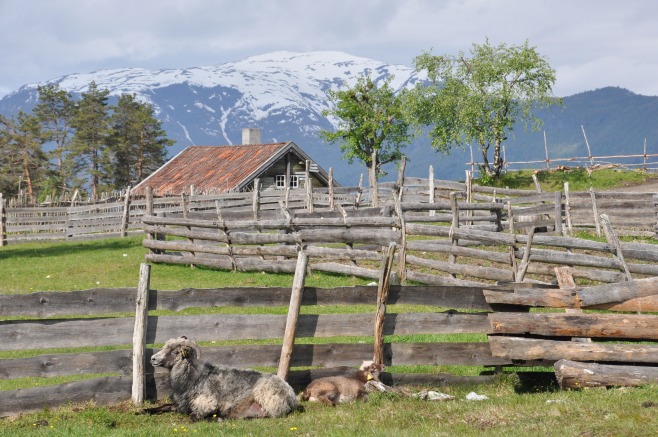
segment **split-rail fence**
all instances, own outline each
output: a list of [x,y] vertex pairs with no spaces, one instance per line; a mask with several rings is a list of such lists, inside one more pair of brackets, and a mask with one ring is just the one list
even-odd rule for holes
[[500,214],[486,223],[496,228],[504,228],[509,220],[507,203],[511,204],[513,214],[518,217],[525,216],[525,226],[542,225],[540,218],[544,214],[555,215],[549,224],[560,223],[564,233],[570,235],[581,229],[601,231],[599,214],[607,214],[618,235],[655,236],[657,211],[655,193],[601,192],[569,192],[568,185],[559,193],[542,193],[539,185],[537,191],[493,188],[471,185],[470,179],[463,183],[442,180],[404,177],[399,182],[378,184],[376,196],[372,196],[372,190],[363,186],[320,188],[311,190],[261,191],[207,195],[188,195],[150,199],[132,197],[129,190],[125,191],[119,201],[73,206],[10,207],[0,196],[0,245],[43,240],[83,240],[131,235],[142,232],[141,218],[152,208],[152,213],[158,215],[195,211],[214,210],[217,204],[226,215],[233,213],[250,213],[255,217],[282,206],[290,210],[310,212],[341,208],[349,210],[372,206],[375,197],[383,205],[399,201],[403,204],[433,203],[450,200],[450,193],[455,193],[460,203],[499,203]]
[[[611,385],[636,385],[657,382],[658,341],[658,317],[637,311],[658,312],[658,277],[589,287],[564,286],[548,288],[530,284],[513,284],[486,287],[377,285],[328,289],[305,287],[301,281],[296,320],[289,322],[296,289],[272,288],[185,289],[172,291],[150,290],[150,264],[142,264],[137,288],[32,293],[0,296],[0,350],[4,352],[36,352],[24,358],[0,359],[0,379],[89,375],[89,379],[0,392],[0,417],[81,402],[108,404],[131,400],[135,403],[161,400],[169,394],[164,374],[150,367],[149,359],[156,345],[183,334],[203,343],[203,358],[238,367],[278,367],[298,391],[314,378],[357,365],[373,356],[387,365],[458,365],[520,370],[525,366],[555,366],[555,372],[564,388]],[[441,374],[399,374],[386,372],[382,380],[389,385],[418,384],[433,387],[450,384],[491,382],[495,377],[492,372],[470,377]],[[326,314],[313,308],[325,305],[344,306],[364,305],[364,311]],[[190,307],[228,308],[199,315],[181,315],[176,313]],[[405,312],[394,309],[400,304],[429,306],[426,312]],[[573,313],[527,311],[533,307],[566,308]],[[459,334],[481,334],[482,341],[454,341]],[[269,310],[240,313],[230,307],[263,307]],[[342,337],[338,342],[314,342],[319,338]],[[239,344],[244,340],[266,340],[266,344]],[[422,335],[428,340],[405,341],[405,337]],[[108,347],[113,350],[81,351],[75,349]],[[317,365],[324,369],[303,370]],[[585,367],[587,371],[568,370]],[[61,352],[72,347],[74,352]]]

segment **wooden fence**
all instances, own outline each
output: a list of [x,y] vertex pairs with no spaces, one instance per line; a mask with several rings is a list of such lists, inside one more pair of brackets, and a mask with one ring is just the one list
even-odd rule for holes
[[[168,215],[164,217],[147,215],[142,218],[148,237],[142,244],[151,250],[145,259],[150,262],[208,266],[224,270],[294,272],[298,247],[302,247],[311,259],[309,269],[376,279],[379,272],[370,266],[382,257],[382,248],[393,242],[399,247],[396,259],[398,276],[402,281],[438,285],[483,286],[499,282],[528,282],[549,283],[554,280],[554,267],[573,266],[573,277],[580,281],[609,283],[658,275],[658,246],[645,243],[620,243],[606,214],[601,215],[600,225],[608,239],[606,243],[564,236],[562,224],[560,203],[532,206],[505,204],[497,202],[461,203],[454,192],[450,202],[421,203],[397,202],[389,207],[328,211],[313,213],[295,212],[282,208],[261,215],[259,220],[241,218],[227,219],[220,210]],[[548,193],[515,199],[522,203],[557,197],[561,193]],[[550,232],[535,231],[540,225]],[[527,216],[536,221],[525,222]]]
[[[7,320],[0,322],[0,351],[52,350],[32,357],[0,360],[0,379],[76,375],[114,374],[66,384],[0,392],[0,416],[91,400],[101,404],[131,399],[133,359],[137,352],[129,349],[138,330],[136,316],[137,289],[100,289],[66,292],[49,292],[0,296],[0,315]],[[177,311],[192,307],[288,307],[292,290],[280,288],[189,289],[175,291],[150,290],[147,311],[162,310],[172,311],[171,315],[149,315],[146,324],[145,344],[160,344],[171,338],[184,335],[202,342],[220,342],[251,339],[270,340],[272,344],[204,347],[203,358],[238,367],[278,367],[287,317],[285,310],[272,310],[267,314],[235,314],[175,315]],[[301,314],[296,324],[296,342],[290,365],[294,367],[323,366],[355,366],[373,357],[373,332],[378,286],[362,286],[331,289],[304,288],[301,304],[307,307],[323,305],[339,305],[349,308],[356,304],[371,305],[373,310],[357,314]],[[438,305],[468,312],[389,313],[384,320],[384,335],[479,333],[483,335],[490,331],[486,313],[493,308],[484,300],[482,289],[462,287],[411,287],[391,286],[388,296],[388,304]],[[383,351],[387,365],[440,365],[499,366],[512,365],[511,360],[493,358],[484,337],[482,342],[470,343],[431,341],[424,343],[387,343]],[[168,394],[163,373],[155,372],[148,362],[153,350],[149,346],[140,353],[145,358],[146,382],[145,399],[161,399]],[[387,375],[387,383],[418,381],[436,384],[491,381],[491,376],[464,378],[448,375]],[[312,371],[298,370],[290,373],[288,380],[299,390],[314,376]],[[118,351],[59,353],[57,348],[116,346]],[[356,337],[349,343],[314,344],[309,339],[336,336]],[[107,316],[122,312],[124,316]]]
[[[219,208],[224,218],[243,217],[246,213],[256,218],[283,207],[289,210],[310,212],[343,209],[348,211],[368,207],[373,199],[369,188],[359,186],[314,189],[310,194],[304,190],[274,191],[258,191],[247,193],[227,193],[212,195],[185,195],[151,199],[133,198],[125,194],[119,202],[67,207],[7,207],[0,194],[0,245],[39,240],[66,240],[116,237],[142,232],[142,215],[166,215],[200,211],[215,211]],[[601,231],[599,220],[600,214],[606,214],[618,235],[656,236],[657,201],[653,193],[569,192],[567,184],[563,193],[545,193],[529,190],[497,189],[458,182],[435,180],[430,172],[430,178],[400,178],[400,183],[385,183],[377,185],[377,197],[381,205],[393,205],[397,200],[402,206],[449,201],[452,192],[461,203],[499,203],[497,219],[479,219],[482,225],[489,224],[491,229],[503,228],[510,212],[505,206],[509,203],[513,206],[516,217],[523,217],[523,224],[518,224],[516,229],[551,226],[569,235],[580,229]],[[468,211],[463,204],[461,210]],[[550,222],[546,223],[547,214]]]
[[[356,305],[372,306],[372,311],[326,314],[321,311],[305,311],[293,322],[293,347],[288,365],[295,367],[324,366],[355,366],[375,355],[380,344],[381,360],[387,365],[457,365],[495,367],[538,365],[551,366],[554,362],[559,376],[565,362],[597,369],[601,360],[610,379],[560,376],[564,387],[606,385],[634,385],[625,378],[629,362],[646,364],[658,362],[657,345],[645,343],[657,340],[656,315],[630,314],[601,314],[597,309],[612,311],[658,311],[658,277],[618,284],[558,289],[515,284],[501,287],[401,286],[366,286],[329,289],[302,287],[299,303],[303,306],[339,305],[349,309]],[[148,362],[153,350],[145,345],[161,343],[183,334],[203,343],[203,358],[238,367],[281,367],[290,316],[294,290],[279,288],[188,289],[173,291],[149,290],[149,264],[142,264],[138,289],[100,289],[66,292],[49,292],[0,296],[0,351],[49,350],[31,357],[0,360],[0,378],[8,379],[89,374],[88,380],[18,390],[0,391],[0,417],[91,400],[101,405],[135,399],[161,400],[169,394],[164,374],[154,370]],[[389,384],[418,383],[431,386],[492,381],[493,375],[458,377],[447,374],[384,374],[383,381]],[[193,307],[269,307],[264,314],[239,314],[234,311],[219,311],[201,315],[176,315],[177,311]],[[328,373],[318,370],[296,370],[287,374],[289,381],[298,391],[315,377]],[[594,310],[584,314],[528,313],[528,306]],[[482,333],[483,342],[442,341],[442,334]],[[439,306],[435,311],[416,313],[395,311],[395,304]],[[655,367],[632,367],[645,383],[656,382]],[[247,345],[213,345],[211,343],[249,339],[269,340],[271,344]],[[60,348],[97,348],[103,346],[119,347],[110,351],[61,353]],[[352,342],[315,344],[312,338],[352,337]],[[557,341],[580,337],[618,341],[601,343]],[[427,335],[427,342],[404,342],[404,336]],[[383,341],[383,335],[394,335],[402,341]],[[626,363],[616,368],[608,363]],[[147,314],[158,309],[160,315]],[[642,343],[628,344],[638,338]]]

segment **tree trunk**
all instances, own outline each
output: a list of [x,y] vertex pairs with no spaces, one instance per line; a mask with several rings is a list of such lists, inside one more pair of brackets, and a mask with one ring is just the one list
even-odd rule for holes
[[495,178],[499,177],[502,171],[503,165],[503,161],[501,155],[501,144],[498,142],[496,142],[494,150],[493,165],[493,169],[492,174]]
[[377,162],[377,150],[373,149],[371,160],[371,164],[368,169],[369,177],[369,182],[371,189],[371,207],[378,207],[379,205],[378,199],[377,176],[377,171],[378,167]]
[[480,169],[481,174],[484,171],[487,175],[491,175],[491,170],[488,158],[488,150],[489,146],[484,142],[481,142],[480,145],[483,161],[483,163]]

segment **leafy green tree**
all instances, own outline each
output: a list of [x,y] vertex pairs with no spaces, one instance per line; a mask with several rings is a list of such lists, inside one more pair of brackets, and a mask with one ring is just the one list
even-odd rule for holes
[[390,86],[391,76],[378,87],[371,77],[363,75],[359,77],[353,88],[329,92],[330,97],[335,104],[335,109],[324,111],[323,115],[337,117],[339,128],[335,131],[321,131],[320,136],[330,143],[339,143],[344,157],[351,165],[356,158],[368,167],[370,186],[375,187],[378,179],[383,173],[382,168],[384,164],[400,161],[403,155],[402,150],[413,138],[409,123],[405,117],[401,98]]
[[50,183],[53,188],[62,189],[68,186],[72,177],[70,170],[66,168],[64,159],[70,148],[70,143],[73,133],[71,123],[75,114],[76,106],[68,92],[59,88],[58,84],[50,84],[38,87],[39,101],[32,111],[42,126],[43,137],[44,141],[54,143],[54,149],[50,154],[50,158],[54,159],[57,170],[53,179]]
[[129,185],[133,186],[165,163],[167,154],[166,147],[172,145],[173,141],[166,138],[166,133],[162,128],[162,122],[154,118],[152,106],[137,101],[135,95],[123,95],[119,97],[118,102],[110,119],[110,123],[112,131],[109,143],[109,150],[112,156],[108,176],[112,181],[115,188],[122,188]]
[[[552,95],[552,88],[557,76],[548,61],[526,42],[520,46],[492,45],[487,40],[483,45],[474,44],[469,57],[462,52],[455,56],[436,56],[426,52],[414,59],[416,71],[427,70],[429,82],[418,84],[409,100],[408,106],[417,124],[430,127],[429,134],[433,147],[447,153],[453,145],[462,146],[473,143],[478,143],[483,159],[483,164],[480,169],[483,174],[496,178],[500,175],[503,165],[501,146],[508,137],[517,121],[522,121],[525,128],[539,129],[543,122],[531,114],[534,109],[554,104],[561,104],[561,100]],[[493,162],[489,162],[489,150],[493,145]]]
[[30,204],[35,201],[38,187],[43,180],[48,168],[48,159],[42,148],[43,140],[39,122],[35,116],[20,111],[15,119],[8,119],[0,114],[0,144],[2,148],[0,154],[0,168],[6,176],[1,179],[0,184],[4,185],[9,193],[17,193],[23,189],[23,182]]
[[71,160],[74,172],[80,172],[88,177],[88,183],[91,188],[94,201],[98,198],[99,191],[107,154],[106,150],[110,133],[108,100],[109,90],[99,90],[95,82],[91,82],[86,93],[81,94],[81,99],[78,103],[76,112],[71,124],[76,130],[72,140],[71,151],[67,158]]

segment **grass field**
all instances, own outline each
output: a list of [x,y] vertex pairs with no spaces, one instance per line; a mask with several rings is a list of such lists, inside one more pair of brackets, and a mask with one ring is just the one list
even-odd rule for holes
[[[79,404],[0,420],[0,436],[30,435],[93,436],[100,435],[129,436],[178,435],[184,434],[234,436],[423,436],[649,436],[658,435],[658,386],[560,391],[553,381],[525,374],[505,373],[492,384],[470,386],[408,387],[414,393],[426,388],[455,396],[453,401],[433,402],[400,395],[374,394],[367,403],[340,405],[334,408],[303,402],[304,410],[281,419],[192,423],[187,417],[176,413],[152,417],[136,414],[137,409],[128,402],[102,408],[93,404]],[[104,287],[133,287],[137,286],[139,267],[147,250],[141,247],[141,237],[88,242],[38,243],[0,247],[0,293],[10,294],[40,291],[63,291]],[[151,288],[163,290],[233,286],[292,286],[292,275],[280,274],[220,272],[208,269],[177,266],[152,265]],[[367,283],[371,281],[324,274],[313,274],[307,280],[307,285],[327,287]],[[486,396],[485,400],[470,401],[465,398],[472,392]]]

